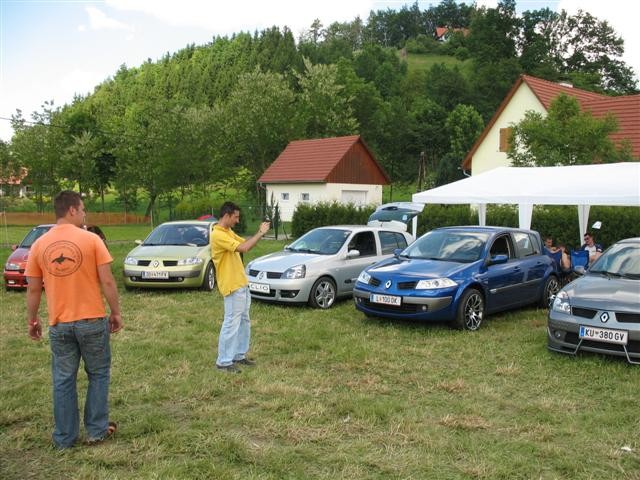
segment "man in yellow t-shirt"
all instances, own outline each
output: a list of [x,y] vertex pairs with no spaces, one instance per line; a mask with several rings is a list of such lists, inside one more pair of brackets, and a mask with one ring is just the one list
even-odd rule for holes
[[222,205],[218,222],[213,228],[211,239],[212,257],[216,271],[216,281],[218,288],[224,299],[224,318],[220,332],[218,346],[218,357],[215,366],[220,370],[231,373],[241,373],[237,365],[253,366],[256,362],[246,357],[249,348],[250,336],[250,324],[249,311],[251,298],[248,287],[248,282],[240,254],[250,251],[270,228],[270,222],[263,222],[260,226],[258,232],[250,238],[246,240],[233,232],[232,228],[236,226],[240,219],[240,208],[232,202],[226,202]]
[[[109,421],[108,397],[111,358],[109,336],[123,328],[116,284],[111,271],[112,258],[100,237],[81,228],[85,219],[84,205],[79,194],[72,191],[63,191],[54,198],[54,205],[57,221],[55,225],[32,245],[25,273],[28,279],[27,301],[28,331],[31,339],[40,340],[42,333],[38,312],[44,283],[47,302],[50,346],[52,353],[53,400],[55,428],[52,436],[55,445],[61,449],[73,447],[79,436],[79,419],[76,381],[81,357],[88,377],[84,419],[88,443],[100,442],[115,432],[116,424]],[[107,319],[102,294],[106,297],[111,312]]]

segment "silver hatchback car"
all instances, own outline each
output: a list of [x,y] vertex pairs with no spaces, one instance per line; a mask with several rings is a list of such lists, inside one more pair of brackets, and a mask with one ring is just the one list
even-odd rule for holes
[[604,252],[586,272],[583,276],[570,283],[558,293],[549,311],[548,324],[548,348],[558,352],[574,354],[581,350],[625,357],[629,363],[640,364],[640,238],[632,238],[617,242]]
[[322,227],[311,230],[281,251],[261,257],[249,263],[246,268],[252,298],[275,302],[303,303],[308,302],[312,307],[325,309],[330,308],[338,297],[350,296],[356,280],[363,268],[393,255],[395,250],[404,248],[414,240],[413,236],[400,228],[344,225]]

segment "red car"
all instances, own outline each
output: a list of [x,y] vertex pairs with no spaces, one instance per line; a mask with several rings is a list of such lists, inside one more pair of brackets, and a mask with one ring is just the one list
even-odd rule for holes
[[6,261],[4,268],[5,289],[8,291],[12,289],[21,289],[26,288],[27,284],[26,278],[24,274],[29,253],[30,248],[37,239],[53,227],[52,223],[35,227],[28,233],[19,245],[12,245],[13,252]]

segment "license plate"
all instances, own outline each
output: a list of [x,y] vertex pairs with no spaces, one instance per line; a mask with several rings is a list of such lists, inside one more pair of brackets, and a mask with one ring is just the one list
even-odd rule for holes
[[625,345],[628,343],[628,331],[617,330],[597,328],[595,327],[580,326],[579,335],[580,338],[603,342]]
[[370,300],[372,303],[376,303],[389,305],[400,306],[401,304],[401,297],[397,296],[388,295],[370,294]]
[[254,283],[249,283],[249,287],[250,291],[258,292],[263,293],[270,293],[270,287],[268,284]]
[[142,279],[168,279],[169,277],[169,272],[167,271],[143,271],[141,275]]

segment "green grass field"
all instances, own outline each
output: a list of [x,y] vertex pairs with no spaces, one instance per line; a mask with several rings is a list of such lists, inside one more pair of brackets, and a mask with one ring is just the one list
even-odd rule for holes
[[[615,358],[584,354],[575,358],[547,352],[545,341],[546,311],[532,308],[494,316],[476,333],[454,331],[445,325],[366,319],[347,299],[328,311],[255,302],[252,306],[252,353],[259,365],[234,376],[214,370],[217,338],[224,308],[219,294],[196,291],[124,291],[121,281],[122,261],[135,239],[144,235],[134,227],[112,227],[107,231],[121,293],[125,330],[112,337],[111,417],[120,427],[114,439],[102,445],[59,452],[51,448],[52,419],[49,340],[34,343],[26,336],[25,293],[1,291],[0,478],[149,479],[581,479],[640,479],[640,369]],[[282,248],[284,242],[264,240],[245,260]],[[19,240],[20,232],[10,227],[8,235]],[[80,392],[86,385],[83,371],[79,376]],[[2,247],[0,252],[5,259],[10,249]]]

